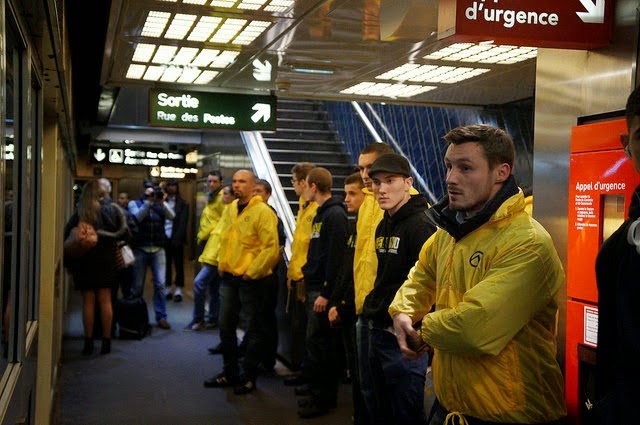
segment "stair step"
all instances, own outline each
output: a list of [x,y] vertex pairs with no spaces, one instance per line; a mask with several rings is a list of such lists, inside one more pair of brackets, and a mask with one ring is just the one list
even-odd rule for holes
[[316,120],[293,118],[285,118],[277,117],[277,125],[278,129],[285,129],[289,131],[296,130],[310,130],[331,131],[333,130],[328,122],[323,120]]
[[277,109],[293,109],[297,110],[318,111],[323,111],[324,107],[322,103],[318,101],[313,101],[301,99],[292,99],[278,98],[277,103]]
[[304,139],[307,140],[325,140],[332,141],[337,140],[337,132],[330,130],[317,130],[299,129],[277,128],[275,133],[271,133],[272,137],[279,138]]
[[268,149],[270,150],[295,150],[297,149],[307,151],[319,150],[319,151],[343,153],[343,142],[334,142],[296,139],[268,139],[263,137]]
[[289,162],[294,163],[306,161],[317,163],[331,163],[344,164],[350,162],[350,156],[344,153],[325,151],[314,151],[292,150],[270,150],[272,160],[275,162],[281,161],[282,162]]
[[[314,162],[315,165],[320,167],[327,168],[332,174],[337,176],[342,175],[349,175],[355,171],[355,166],[352,164],[344,164],[326,163]],[[297,163],[302,161],[272,161],[278,175],[290,173],[291,168]]]
[[327,112],[320,110],[309,110],[289,109],[277,108],[277,120],[279,121],[283,119],[296,119],[319,120],[327,120]]

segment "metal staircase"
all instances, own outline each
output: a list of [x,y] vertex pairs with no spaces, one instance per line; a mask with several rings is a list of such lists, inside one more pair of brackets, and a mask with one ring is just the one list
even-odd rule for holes
[[344,143],[338,139],[337,132],[333,129],[321,102],[308,100],[279,98],[277,110],[277,130],[273,132],[262,132],[262,136],[269,152],[275,169],[295,217],[297,213],[298,205],[298,199],[292,186],[291,168],[297,163],[307,161],[328,169],[333,175],[333,194],[342,193],[344,179],[355,171],[354,165],[351,161],[349,154],[344,151]]

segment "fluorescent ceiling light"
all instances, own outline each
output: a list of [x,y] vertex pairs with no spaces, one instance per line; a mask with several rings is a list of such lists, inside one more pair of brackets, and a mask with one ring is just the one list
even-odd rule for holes
[[209,41],[214,43],[248,45],[264,32],[273,23],[269,21],[228,18],[204,16],[194,25],[198,17],[196,15],[176,14],[171,20],[171,14],[166,12],[150,11],[143,27],[142,36],[159,38],[164,34],[165,38],[174,40]]
[[150,11],[148,15],[141,33],[142,36],[149,37],[160,37],[164,30],[169,20],[171,14],[166,12]]
[[330,75],[334,74],[334,71],[330,69],[308,68],[309,67],[297,66],[292,66],[291,69],[292,71],[300,73],[315,74]]
[[378,79],[401,81],[429,83],[454,83],[469,79],[490,71],[490,69],[484,68],[461,67],[449,66],[427,65],[412,64],[408,63],[386,72],[376,77]]
[[537,57],[537,49],[530,47],[522,47],[506,45],[476,44],[470,43],[456,43],[424,56],[424,59],[469,62],[473,63],[502,64],[511,64],[520,62]]
[[427,92],[437,88],[436,86],[407,85],[399,83],[384,83],[362,82],[341,91],[344,94],[349,94],[369,96],[388,97],[392,98],[403,97],[412,97],[421,93]]

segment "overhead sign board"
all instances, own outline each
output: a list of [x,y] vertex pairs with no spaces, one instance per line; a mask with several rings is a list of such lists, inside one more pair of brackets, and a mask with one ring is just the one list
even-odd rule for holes
[[149,123],[153,126],[205,129],[224,129],[250,131],[269,130],[276,130],[276,97],[267,95],[251,95],[237,94],[150,89],[149,93],[150,109]]
[[163,166],[186,167],[185,153],[176,152],[166,152],[160,149],[135,148],[100,146],[91,146],[90,151],[90,163],[142,166]]
[[522,46],[575,49],[591,49],[609,45],[612,32],[615,0],[439,0],[438,38],[458,42],[476,42],[492,40],[496,44],[504,44]]

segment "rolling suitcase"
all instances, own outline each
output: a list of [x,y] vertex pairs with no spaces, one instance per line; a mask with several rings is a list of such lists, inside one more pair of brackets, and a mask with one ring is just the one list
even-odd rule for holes
[[149,321],[149,316],[146,301],[141,297],[126,298],[118,299],[115,305],[115,319],[118,326],[118,335],[120,339],[135,339],[139,340],[150,334],[151,328]]

